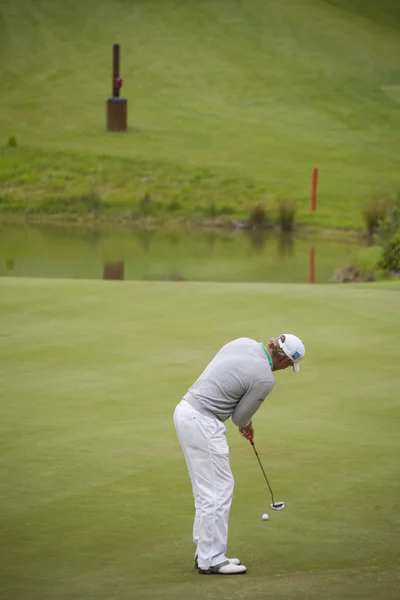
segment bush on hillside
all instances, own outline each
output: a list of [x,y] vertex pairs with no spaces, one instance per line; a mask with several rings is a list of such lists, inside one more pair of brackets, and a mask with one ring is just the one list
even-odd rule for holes
[[389,273],[394,274],[400,273],[400,228],[390,240],[385,243],[382,248],[382,254],[378,262],[378,267]]
[[13,148],[15,148],[17,145],[17,139],[15,134],[10,134],[8,138],[8,147]]
[[396,201],[386,212],[385,218],[381,222],[378,231],[379,241],[382,248],[382,252],[377,264],[378,267],[387,273],[400,273],[400,195],[398,195]]

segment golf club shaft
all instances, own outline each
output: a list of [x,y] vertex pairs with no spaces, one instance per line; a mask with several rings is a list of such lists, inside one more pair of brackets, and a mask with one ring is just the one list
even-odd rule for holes
[[275,504],[274,499],[273,492],[269,482],[262,464],[255,446],[253,441],[251,439],[250,442],[252,446],[254,451],[257,458],[262,471],[267,484],[270,491],[272,500],[272,504]]

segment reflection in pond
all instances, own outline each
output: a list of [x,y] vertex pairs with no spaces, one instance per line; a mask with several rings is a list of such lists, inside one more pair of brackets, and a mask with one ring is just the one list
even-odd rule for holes
[[144,250],[149,250],[151,244],[152,232],[147,230],[139,230],[136,232],[137,238],[141,246]]
[[0,276],[80,278],[190,281],[309,282],[310,249],[314,248],[316,282],[329,282],[336,269],[351,264],[352,258],[361,248],[361,243],[354,243],[296,237],[290,234],[277,236],[263,232],[227,232],[167,231],[119,228],[91,228],[51,226],[0,226]]
[[10,259],[6,259],[6,269],[7,273],[11,273],[14,270],[15,266],[15,260],[12,258],[8,258]]
[[292,233],[286,233],[281,233],[278,238],[279,242],[279,253],[282,257],[285,256],[291,256],[294,251],[294,237]]
[[265,248],[268,238],[265,232],[266,231],[259,230],[255,230],[246,234],[252,245],[257,251],[262,252]]
[[117,262],[115,263],[105,263],[103,271],[103,280],[124,280],[124,262]]

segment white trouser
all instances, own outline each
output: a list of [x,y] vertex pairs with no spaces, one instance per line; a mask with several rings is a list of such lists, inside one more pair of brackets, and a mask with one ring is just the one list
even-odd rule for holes
[[217,565],[226,560],[226,555],[228,532],[228,522],[234,486],[234,482],[229,462],[229,450],[225,434],[226,428],[224,424],[215,417],[202,414],[197,411],[183,399],[175,409],[174,421],[180,443],[184,453],[192,485],[196,511],[193,530],[193,537],[198,558],[198,564],[200,568],[206,568]]

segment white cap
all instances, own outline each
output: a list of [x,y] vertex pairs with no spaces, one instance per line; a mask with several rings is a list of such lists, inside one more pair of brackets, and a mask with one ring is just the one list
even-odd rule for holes
[[300,339],[296,336],[291,334],[282,334],[286,337],[284,342],[282,342],[279,336],[278,340],[279,346],[290,359],[293,360],[293,368],[294,372],[299,372],[299,363],[303,358],[305,354],[305,349],[304,345]]

